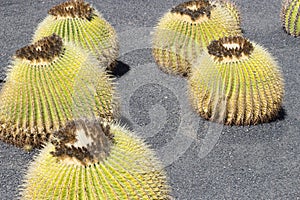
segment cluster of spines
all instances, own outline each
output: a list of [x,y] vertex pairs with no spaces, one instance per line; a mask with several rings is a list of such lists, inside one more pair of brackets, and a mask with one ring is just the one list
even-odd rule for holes
[[300,1],[298,0],[284,0],[283,3],[281,11],[281,18],[283,26],[286,32],[291,35],[296,37],[300,36]]
[[235,3],[230,0],[218,0],[221,4],[222,5],[226,8],[227,8],[231,15],[235,18],[239,25],[241,24],[241,16],[239,10],[239,9]]
[[[50,153],[55,157],[74,159],[81,163],[84,166],[102,161],[109,155],[111,147],[114,143],[114,135],[110,131],[110,126],[104,122],[100,122],[99,119],[93,120],[81,119],[79,120],[73,120],[67,123],[65,127],[53,133],[51,140],[51,143],[55,146],[55,150]],[[84,145],[80,144],[80,134],[84,134],[90,141]],[[82,130],[82,133],[77,132]]]
[[51,35],[53,36],[46,37],[31,45],[26,46],[16,51],[16,57],[21,59],[25,59],[31,61],[36,61],[37,63],[41,61],[44,62],[52,62],[54,58],[58,57],[61,53],[63,49],[63,43],[61,38],[55,34]]
[[[206,52],[198,59],[199,66],[193,67],[191,75],[189,79],[189,89],[191,96],[192,103],[200,115],[206,119],[221,122],[228,125],[248,125],[268,122],[274,120],[278,115],[281,108],[284,90],[284,86],[281,72],[276,62],[268,52],[258,45],[250,43],[247,39],[233,37],[221,38],[218,42],[212,42],[208,48],[211,53]],[[241,48],[244,55],[239,57],[241,51],[233,51]],[[243,47],[248,48],[245,55]]]
[[164,71],[168,73],[183,75],[188,75],[190,72],[190,68],[193,62],[202,52],[205,47],[212,41],[221,37],[233,35],[240,35],[241,31],[239,23],[228,7],[219,2],[212,2],[205,0],[198,1],[191,1],[180,4],[174,8],[162,18],[155,29],[153,41],[153,55],[159,67]]
[[[61,199],[137,199],[159,199],[163,200],[170,199],[169,194],[169,187],[163,170],[159,161],[155,158],[154,154],[144,143],[144,142],[125,129],[115,125],[110,125],[110,131],[115,141],[112,145],[106,158],[98,162],[94,162],[87,165],[67,162],[59,156],[53,156],[52,152],[56,150],[52,144],[48,144],[41,152],[30,166],[22,188],[22,195],[23,199],[50,199],[54,197]],[[96,139],[102,140],[103,134]],[[100,147],[98,151],[102,151]]]
[[[241,36],[228,36],[230,37],[225,37],[218,39],[220,40],[215,40],[210,43],[207,48],[209,54],[214,56],[220,61],[221,61],[225,58],[229,58],[230,59],[234,57],[238,59],[242,57],[243,56],[248,56],[253,52],[254,48],[252,43],[248,40]],[[235,45],[231,48],[229,48],[223,45],[231,45],[231,44]]]
[[71,1],[64,2],[51,8],[48,12],[48,14],[58,17],[62,17],[79,18],[90,20],[91,20],[93,16],[94,8],[91,7],[90,4],[84,2],[84,0],[69,0]]
[[200,17],[204,15],[205,15],[209,18],[210,18],[211,12],[213,5],[210,4],[208,0],[202,0],[200,1],[190,1],[182,3],[171,9],[171,13],[177,13],[183,15],[188,15],[194,21],[195,21]]

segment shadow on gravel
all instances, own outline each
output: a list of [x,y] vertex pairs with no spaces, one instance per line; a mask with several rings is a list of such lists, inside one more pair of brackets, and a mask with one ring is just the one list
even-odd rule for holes
[[275,121],[283,121],[287,115],[285,109],[283,108],[281,108],[278,114],[278,117],[273,120],[272,122]]
[[133,125],[131,121],[125,117],[124,116],[120,116],[117,121],[118,121],[118,122],[122,127],[126,126],[125,127],[132,131],[134,130],[133,127]]
[[120,61],[116,61],[115,66],[112,71],[109,72],[110,75],[112,75],[117,78],[121,77],[129,71],[130,69],[129,65],[126,64]]

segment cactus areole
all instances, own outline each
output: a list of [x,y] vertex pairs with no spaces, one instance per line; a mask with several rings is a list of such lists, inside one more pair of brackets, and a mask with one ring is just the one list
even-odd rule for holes
[[183,15],[186,15],[190,17],[193,22],[194,20],[194,22],[200,18],[205,17],[210,18],[211,10],[213,6],[212,6],[208,0],[201,0],[199,1],[190,1],[180,4],[171,10],[171,13],[175,13]]
[[53,7],[47,13],[53,16],[64,18],[78,18],[90,20],[92,19],[93,15],[94,8],[91,7],[90,4],[84,2],[84,0],[72,0],[60,4]]
[[31,45],[26,46],[16,51],[16,57],[18,58],[27,60],[33,64],[37,64],[46,62],[50,63],[51,62],[56,58],[60,56],[63,51],[63,43],[61,38],[55,34],[52,35],[44,38]]
[[[105,125],[102,123],[100,123],[96,120],[78,120],[67,123],[66,128],[61,129],[53,134],[52,143],[55,147],[55,150],[50,153],[59,160],[64,162],[67,164],[71,164],[87,166],[92,164],[97,163],[105,159],[109,155],[111,147],[114,142],[113,135],[110,131],[109,125]],[[83,137],[85,141],[80,141]]]
[[237,61],[247,57],[250,56],[254,49],[254,48],[251,42],[241,36],[229,36],[231,37],[226,37],[219,39],[221,40],[213,40],[207,48],[209,54],[214,57],[215,60],[228,62],[229,61]]

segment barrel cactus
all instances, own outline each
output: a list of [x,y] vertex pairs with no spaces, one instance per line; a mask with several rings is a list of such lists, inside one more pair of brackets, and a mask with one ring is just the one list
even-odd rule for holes
[[225,4],[219,1],[196,0],[182,3],[173,8],[162,17],[155,28],[153,40],[153,55],[155,60],[161,69],[167,73],[183,75],[184,76],[189,74],[191,65],[194,59],[198,57],[206,46],[213,40],[226,36],[235,35],[240,35],[241,31],[237,17],[231,11]]
[[37,41],[43,37],[48,36],[55,33],[61,37],[66,41],[74,43],[89,51],[93,54],[100,60],[106,59],[111,64],[107,67],[111,71],[119,54],[119,47],[115,30],[113,28],[101,15],[97,10],[83,0],[70,0],[53,7],[48,11],[48,15],[39,25],[33,37],[33,41]]
[[281,17],[282,23],[284,28],[287,33],[296,37],[300,36],[300,0],[284,0],[283,3],[281,11]]
[[69,123],[65,128],[53,134],[53,138],[40,153],[31,164],[25,178],[21,193],[23,199],[51,199],[55,198],[60,199],[133,199],[169,199],[169,188],[165,174],[161,164],[156,158],[152,150],[147,147],[141,139],[137,138],[134,134],[122,127],[112,124],[103,124],[95,120],[80,119]]
[[54,34],[40,40],[17,51],[10,70],[8,74],[7,81],[4,85],[0,93],[0,139],[4,141],[20,147],[39,147],[42,143],[48,139],[52,132],[58,130],[69,120],[82,115],[92,115],[98,117],[102,117],[111,120],[115,115],[116,106],[114,85],[112,81],[108,76],[103,67],[99,67],[99,63],[96,58],[84,50],[79,48],[71,43],[63,42],[59,36]]
[[222,122],[229,125],[247,125],[268,122],[275,119],[281,109],[284,91],[284,85],[281,71],[278,65],[272,56],[264,49],[259,45],[252,42],[240,36],[226,37],[211,42],[207,49],[199,59],[196,65],[192,67],[191,76],[189,80],[189,91],[193,105],[200,115],[206,119]]

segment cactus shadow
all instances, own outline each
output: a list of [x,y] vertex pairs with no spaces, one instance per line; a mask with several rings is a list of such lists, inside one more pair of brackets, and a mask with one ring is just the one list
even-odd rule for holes
[[120,116],[117,121],[119,125],[122,125],[120,126],[125,127],[131,131],[135,130],[134,129],[132,122],[130,120],[123,116]]
[[282,121],[286,118],[287,114],[285,109],[283,108],[282,107],[279,111],[277,118],[276,118],[272,121]]
[[109,71],[109,74],[117,78],[121,77],[125,74],[130,70],[130,66],[126,64],[121,61],[116,61],[115,67],[114,67],[112,71]]

